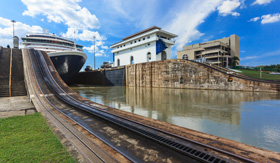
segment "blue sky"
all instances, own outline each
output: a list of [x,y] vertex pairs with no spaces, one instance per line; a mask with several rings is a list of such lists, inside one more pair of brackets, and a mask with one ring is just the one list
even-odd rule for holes
[[[158,26],[165,30],[178,35],[178,37],[172,51],[172,57],[176,59],[176,51],[181,50],[183,46],[230,36],[232,34],[237,34],[240,38],[240,55],[241,65],[248,65],[252,66],[276,64],[280,64],[280,0],[172,0],[82,0],[10,0],[1,3],[0,10],[0,46],[6,46],[12,42],[12,24],[9,20],[13,19],[17,21],[15,25],[15,32],[17,36],[21,37],[28,33],[43,33],[46,28],[50,33],[54,33],[72,39],[76,38],[78,44],[82,44],[88,57],[86,65],[94,66],[93,48],[93,36],[96,36],[96,67],[100,67],[103,61],[113,61],[110,45],[120,41],[123,38],[154,25]],[[77,31],[75,37],[73,31]]]

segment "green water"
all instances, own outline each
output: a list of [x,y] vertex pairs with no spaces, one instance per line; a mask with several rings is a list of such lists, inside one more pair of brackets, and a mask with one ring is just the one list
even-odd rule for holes
[[253,92],[202,90],[179,89],[161,88],[146,88],[124,87],[92,87],[76,86],[71,88],[82,96],[95,102],[119,109],[170,123],[210,134],[217,136],[222,137],[276,152],[280,152],[280,94]]

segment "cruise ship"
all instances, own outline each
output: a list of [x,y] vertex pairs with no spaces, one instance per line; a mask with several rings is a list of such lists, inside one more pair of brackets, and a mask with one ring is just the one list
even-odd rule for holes
[[34,48],[34,49],[43,51],[47,52],[51,59],[57,71],[61,77],[64,81],[64,82],[68,83],[72,80],[70,79],[75,76],[80,71],[87,59],[86,55],[83,51],[83,46],[77,44],[73,41],[69,39],[55,35],[56,34],[43,33],[45,34],[27,34],[26,37],[22,37],[22,44],[27,48]]

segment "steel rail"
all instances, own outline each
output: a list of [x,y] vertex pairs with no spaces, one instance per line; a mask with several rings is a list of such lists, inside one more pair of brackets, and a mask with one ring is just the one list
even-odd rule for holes
[[[31,56],[30,55],[30,51],[28,50],[30,62],[34,73],[35,79],[37,83],[38,87],[43,94],[42,89],[38,81],[36,73],[35,67],[32,62]],[[40,106],[44,107],[45,110],[57,120],[58,120],[51,112],[48,108],[43,105]],[[82,152],[80,152],[88,162],[90,162],[88,158],[84,156]],[[43,103],[41,99],[42,98],[38,98],[38,99],[42,105],[42,103]],[[31,85],[33,89],[34,90],[35,90],[34,86],[35,87],[32,83]],[[28,75],[28,76],[30,80],[30,75]],[[72,133],[68,128],[65,129],[67,129]],[[59,122],[61,123],[60,120]],[[78,139],[80,140],[79,137]]]
[[[127,155],[125,155],[127,154],[123,152],[117,148],[113,146],[112,145],[112,144],[101,137],[95,133],[85,127],[80,123],[63,112],[57,107],[45,97],[49,104],[52,106],[58,111],[62,114],[70,119],[81,127],[89,132],[99,139],[103,141],[104,143],[108,145],[115,150],[120,153],[125,157],[131,161],[134,162],[138,162],[129,156]],[[50,88],[50,84],[49,81],[44,78],[45,81],[49,87],[54,93],[55,91],[51,86]],[[82,110],[78,108],[74,106],[74,107],[79,110]],[[66,102],[62,100],[64,102],[69,105],[69,104]],[[46,68],[48,70],[49,70],[47,66]],[[42,69],[41,72],[43,75]],[[60,96],[58,93],[57,96]],[[70,105],[71,106],[72,106],[74,105]],[[88,111],[87,113],[89,113]]]
[[[83,110],[91,113],[96,115],[97,116],[103,118],[104,120],[107,115],[106,120],[123,127],[131,130],[141,135],[153,140],[174,150],[174,149],[189,156],[200,160],[200,161],[210,162],[209,161],[209,160],[205,160],[199,157],[199,155],[200,155],[206,158],[207,154],[197,150],[189,148],[176,142],[176,141],[169,140],[163,137],[155,135],[155,134],[145,131],[134,128],[120,121],[116,121],[116,120],[112,118],[112,116],[127,120],[128,121],[135,123],[139,125],[144,126],[149,128],[181,139],[201,146],[205,148],[208,148],[213,150],[244,161],[249,162],[256,162],[254,161],[249,159],[229,152],[207,145],[203,144],[199,142],[182,137],[159,129],[154,127],[149,126],[126,118],[108,113],[99,109],[99,113],[95,110],[97,109],[87,104],[82,103],[74,98],[68,95],[59,85],[53,77],[52,75],[49,75],[50,78],[52,78],[52,85],[49,80],[46,81],[50,87],[54,90],[56,95],[62,100],[70,105],[74,106]],[[42,67],[44,64],[44,70],[51,74],[50,70],[49,69],[45,60],[40,60],[45,63],[40,64]],[[60,93],[56,92],[58,88],[62,92]],[[39,57],[43,58],[42,53]],[[68,99],[68,100],[64,98],[66,95]],[[208,159],[212,158],[211,157],[210,158],[208,154]],[[54,88],[54,85],[56,85],[56,88]],[[62,98],[61,94],[64,94]],[[101,115],[100,112],[104,112]],[[74,100],[76,104],[73,103]],[[216,160],[212,160],[211,163],[212,162]],[[198,155],[193,155],[193,154],[197,154]]]
[[[83,144],[84,144],[86,148],[92,152],[100,161],[105,163],[107,161],[103,159],[90,147],[77,135],[68,127],[54,115],[55,114],[51,112],[47,107],[43,106],[45,109],[46,110],[58,121],[71,133]],[[31,62],[30,62],[34,72],[36,82],[38,83],[38,87],[43,94],[44,90],[43,92],[41,85],[38,80],[38,75],[35,73],[36,71],[34,64],[33,62],[32,64],[32,61],[31,56],[29,53],[30,60]],[[44,97],[49,104],[57,110],[59,109],[47,99],[45,94],[44,93]],[[88,162],[90,162],[88,158],[86,157],[85,156],[82,152],[79,153],[83,154],[85,159],[87,159]],[[42,102],[40,98],[37,98],[41,101],[39,102]],[[34,90],[34,86],[32,84],[32,86]],[[34,53],[35,53],[34,49],[33,52]],[[114,161],[118,162],[117,160]],[[72,118],[71,120],[73,120]]]

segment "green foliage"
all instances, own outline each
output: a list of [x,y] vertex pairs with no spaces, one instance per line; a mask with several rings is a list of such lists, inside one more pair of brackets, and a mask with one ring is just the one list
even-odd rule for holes
[[239,65],[239,58],[237,56],[233,56],[232,59],[232,66],[236,66]]
[[276,64],[278,65],[273,65],[259,66],[255,67],[249,66],[235,66],[232,68],[237,69],[243,69],[254,70],[259,71],[261,69],[263,71],[276,72],[280,72],[280,64]]
[[280,72],[280,64],[275,64],[277,65],[272,65],[258,66],[259,67],[263,69],[261,70],[268,71],[272,71],[276,72],[276,71]]
[[[247,76],[255,77],[256,78],[260,78],[260,71],[253,70],[243,69],[236,69],[243,72],[241,73]],[[267,72],[262,72],[262,79],[269,80],[280,80],[280,75],[272,75]]]
[[0,162],[77,162],[70,155],[65,148],[60,142],[59,140],[53,133],[47,124],[45,120],[39,113],[35,114],[8,118],[4,118],[0,119]]

